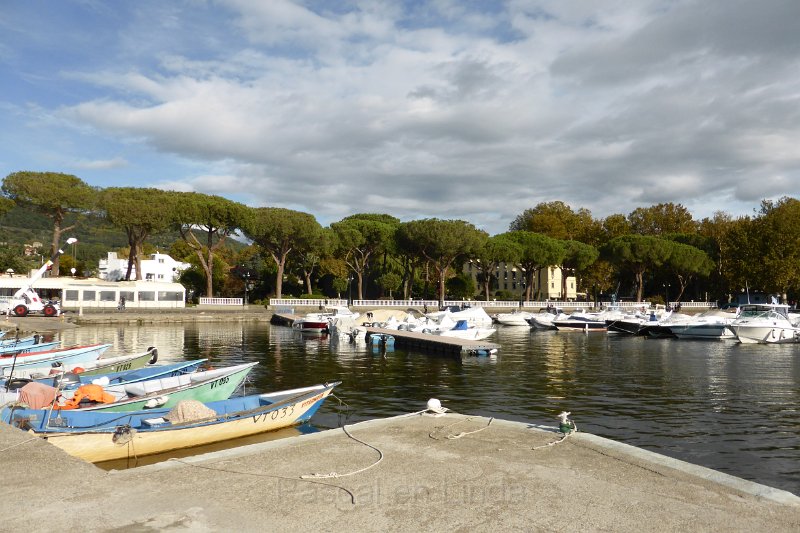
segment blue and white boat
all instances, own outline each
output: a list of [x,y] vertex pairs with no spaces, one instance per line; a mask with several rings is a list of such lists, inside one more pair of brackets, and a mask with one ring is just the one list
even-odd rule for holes
[[340,382],[336,382],[270,393],[238,397],[212,403],[183,402],[172,409],[155,409],[122,413],[109,413],[88,411],[58,411],[15,409],[5,409],[2,414],[3,421],[42,437],[72,455],[91,462],[99,462],[153,454],[238,438],[288,427],[309,420]]

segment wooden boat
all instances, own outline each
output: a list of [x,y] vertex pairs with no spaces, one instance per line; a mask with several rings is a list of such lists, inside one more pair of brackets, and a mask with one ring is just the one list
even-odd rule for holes
[[0,375],[8,377],[30,378],[32,375],[45,374],[53,367],[66,370],[70,370],[81,364],[97,360],[112,344],[93,344],[95,345],[76,346],[39,352],[0,357]]
[[25,342],[20,344],[15,342],[0,347],[0,358],[4,358],[13,357],[15,354],[20,355],[40,352],[54,349],[60,345],[60,341],[49,341],[45,342],[40,339],[37,343],[31,342]]
[[[86,376],[99,376],[105,374],[121,372],[138,369],[148,365],[154,365],[158,359],[158,352],[156,348],[150,347],[143,353],[113,357],[103,358],[97,360],[91,364],[80,366],[80,373]],[[71,370],[74,372],[79,369]]]
[[41,383],[67,389],[75,388],[80,385],[98,382],[113,385],[128,384],[155,378],[172,377],[195,372],[208,359],[200,359],[163,365],[152,365],[137,369],[110,373],[99,375],[88,375],[84,373],[66,373],[35,380]]
[[184,404],[177,409],[164,409],[130,412],[124,414],[80,411],[3,410],[2,420],[39,436],[70,454],[91,462],[99,462],[153,454],[238,438],[288,427],[309,420],[340,382],[264,394],[239,397],[205,404],[206,410],[197,418],[183,421],[177,416]]
[[[102,389],[107,393],[115,397],[116,401],[91,405],[77,409],[83,411],[97,411],[114,412],[131,411],[163,407],[168,408],[173,407],[181,400],[195,400],[203,402],[217,401],[229,398],[239,387],[250,371],[259,362],[254,362],[200,372],[109,386]],[[79,390],[71,391],[73,395]],[[57,405],[54,410],[60,410]]]

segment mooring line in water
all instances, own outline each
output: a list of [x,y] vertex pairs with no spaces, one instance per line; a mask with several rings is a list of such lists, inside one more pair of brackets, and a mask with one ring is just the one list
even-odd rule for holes
[[272,478],[300,482],[316,484],[341,490],[347,493],[350,497],[352,506],[356,504],[356,499],[354,493],[344,487],[330,483],[325,483],[320,481],[316,481],[312,479],[306,479],[301,476],[300,478],[251,472],[247,472],[221,468],[216,468],[198,464],[190,463],[177,458],[170,458],[169,461],[174,461],[191,467],[219,472],[260,477]]

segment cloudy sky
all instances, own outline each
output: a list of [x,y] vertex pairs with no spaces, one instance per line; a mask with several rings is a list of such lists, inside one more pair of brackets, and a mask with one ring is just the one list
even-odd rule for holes
[[722,210],[735,216],[752,213],[763,198],[800,197],[800,3],[796,0],[511,0],[503,2],[456,0],[145,0],[108,2],[99,0],[4,0],[0,16],[0,175],[20,170],[69,172],[96,186],[151,186],[221,195],[254,206],[279,206],[313,213],[324,226],[359,211],[389,213],[403,220],[430,217],[467,219],[491,233],[503,233],[517,214],[541,202],[561,200],[575,208],[586,207],[598,218],[662,202],[683,203],[698,219]]

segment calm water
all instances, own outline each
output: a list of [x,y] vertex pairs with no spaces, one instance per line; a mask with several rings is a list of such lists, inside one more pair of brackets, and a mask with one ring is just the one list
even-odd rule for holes
[[437,398],[453,411],[556,426],[558,413],[569,410],[579,429],[714,469],[800,494],[800,345],[760,346],[725,342],[635,338],[597,333],[531,331],[526,328],[501,327],[491,340],[503,345],[496,359],[466,359],[462,361],[397,350],[383,356],[362,345],[331,343],[327,337],[303,335],[288,328],[252,323],[85,327],[61,333],[65,343],[110,342],[114,354],[158,347],[161,362],[205,357],[217,366],[259,360],[246,393],[254,393],[338,380],[343,382],[335,394],[349,406],[346,420],[335,398],[329,399],[312,421],[319,428],[422,410],[429,398]]

